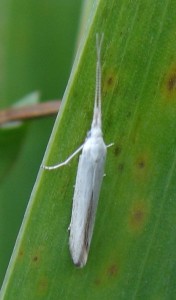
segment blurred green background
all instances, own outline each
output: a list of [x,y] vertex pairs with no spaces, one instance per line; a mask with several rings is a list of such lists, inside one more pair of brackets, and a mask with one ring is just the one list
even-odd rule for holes
[[[4,109],[16,103],[20,99],[34,91],[39,91],[41,101],[57,99],[61,99],[67,83],[76,47],[76,40],[83,0],[52,0],[54,1],[44,0],[35,1],[19,0],[0,0],[0,109]],[[0,284],[2,282],[23,217],[38,170],[54,123],[55,117],[51,117],[43,119],[28,121],[16,127],[4,128],[0,128],[0,236]],[[38,94],[34,94],[33,98],[34,102],[40,101]]]

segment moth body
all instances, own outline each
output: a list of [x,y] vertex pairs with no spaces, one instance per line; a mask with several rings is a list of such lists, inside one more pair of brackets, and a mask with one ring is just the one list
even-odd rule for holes
[[82,145],[63,162],[54,166],[43,166],[44,169],[51,170],[56,169],[64,165],[68,164],[73,157],[82,150],[79,160],[76,178],[76,181],[73,199],[71,222],[69,228],[70,232],[69,241],[69,246],[72,259],[75,265],[79,267],[83,267],[87,261],[91,241],[95,222],[95,218],[97,209],[101,186],[104,173],[104,167],[106,156],[108,146],[105,145],[103,138],[101,126],[101,59],[100,59],[102,40],[103,42],[103,34],[100,40],[98,34],[96,36],[97,59],[96,70],[96,80],[95,97],[93,117],[91,128],[83,145]]
[[70,227],[70,231],[69,244],[71,254],[74,264],[79,267],[83,267],[86,263],[92,237],[95,220],[95,217],[98,203],[101,185],[104,173],[104,165],[107,151],[106,146],[101,135],[99,137],[89,136],[86,140],[81,154],[79,160],[73,201],[72,214]]

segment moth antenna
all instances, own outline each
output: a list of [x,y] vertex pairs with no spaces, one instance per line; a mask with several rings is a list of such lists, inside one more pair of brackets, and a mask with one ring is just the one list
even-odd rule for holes
[[101,50],[104,37],[104,33],[101,34],[101,38],[99,38],[99,34],[97,32],[96,37],[96,48],[97,54],[96,73],[96,80],[95,93],[94,112],[93,118],[92,127],[99,126],[101,129],[101,76]]

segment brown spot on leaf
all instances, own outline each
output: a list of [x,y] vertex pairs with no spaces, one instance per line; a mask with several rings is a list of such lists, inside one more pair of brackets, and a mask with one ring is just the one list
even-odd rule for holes
[[144,211],[143,211],[140,209],[139,209],[133,212],[133,220],[137,225],[137,223],[141,223],[144,217]]
[[36,262],[37,262],[39,258],[38,257],[37,255],[33,257],[33,261]]
[[130,211],[129,222],[129,224],[130,230],[135,231],[141,231],[146,223],[148,215],[148,207],[147,203],[143,201],[141,201],[133,203],[133,205]]
[[39,245],[37,249],[36,247],[31,255],[31,259],[34,264],[37,265],[38,262],[41,262],[42,258],[42,254],[44,250],[44,248],[41,244],[40,247]]
[[21,259],[24,257],[24,251],[21,249],[20,249],[18,254],[18,258]]
[[43,277],[39,279],[37,287],[38,293],[39,295],[43,295],[46,294],[46,293],[48,289],[48,282],[47,277]]
[[116,264],[113,264],[109,266],[107,270],[107,275],[110,277],[115,277],[116,276],[118,272],[118,268]]
[[146,151],[146,153],[143,153],[139,155],[134,163],[134,174],[136,179],[137,177],[137,180],[147,180],[147,179],[149,175],[149,169],[150,171],[149,162],[149,152]]
[[114,84],[113,83],[114,77],[110,76],[107,80],[107,84],[110,85]]
[[101,284],[101,280],[98,278],[96,279],[95,279],[94,283],[95,281],[95,285],[99,286]]
[[137,165],[139,169],[143,169],[145,166],[145,161],[142,159],[138,161],[137,164]]
[[24,254],[25,253],[21,250],[19,253],[19,255],[21,258]]
[[108,261],[104,261],[103,265],[102,263],[102,268],[103,269],[99,270],[99,273],[94,281],[94,283],[96,286],[103,287],[103,288],[107,285],[111,284],[114,279],[116,281],[119,274],[119,272],[120,268],[118,263],[117,262],[117,253],[115,249],[116,248],[113,248]]
[[114,71],[116,70],[111,69],[110,70],[106,70],[103,81],[103,93],[105,93],[105,95],[108,91],[115,90],[113,89],[117,86],[118,82],[117,77],[117,72]]
[[166,99],[170,101],[171,99],[176,100],[176,66],[174,65],[172,65],[169,70],[167,74],[165,75],[164,80],[162,84],[162,89],[165,95],[166,95]]
[[176,71],[172,73],[171,73],[169,78],[168,79],[167,83],[167,87],[169,91],[174,91],[172,90],[176,89]]

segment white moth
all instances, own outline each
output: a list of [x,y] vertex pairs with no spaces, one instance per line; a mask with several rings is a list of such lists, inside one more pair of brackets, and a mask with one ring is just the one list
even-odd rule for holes
[[77,267],[82,267],[86,264],[91,241],[92,237],[95,220],[95,218],[104,171],[104,167],[106,156],[108,146],[105,145],[102,135],[101,122],[101,61],[100,59],[103,36],[102,34],[100,41],[97,33],[96,38],[97,57],[96,74],[96,81],[95,98],[93,118],[91,128],[83,145],[80,146],[66,161],[54,166],[43,166],[44,169],[51,170],[56,169],[64,165],[68,164],[73,157],[82,150],[82,154],[80,155],[79,160],[74,193],[73,202],[71,221],[69,228],[70,232],[69,243],[70,252],[74,263]]

